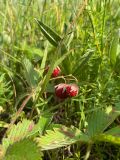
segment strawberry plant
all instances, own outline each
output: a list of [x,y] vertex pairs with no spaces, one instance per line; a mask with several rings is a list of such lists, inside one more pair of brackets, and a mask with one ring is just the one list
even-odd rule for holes
[[36,1],[32,0],[18,1],[13,1],[6,1],[0,2],[0,60],[0,142],[0,160],[79,160],[98,159],[103,160],[105,159],[116,160],[120,159],[120,151],[119,147],[120,143],[120,79],[119,73],[120,59],[120,28],[120,19],[119,0],[97,0],[93,1],[83,0],[79,1],[65,0],[42,0]]
[[[59,66],[58,66],[53,70],[52,75],[52,77],[56,77],[60,75],[61,70]],[[45,69],[45,73],[46,72],[49,70],[49,66],[48,65]]]
[[59,85],[55,86],[55,92],[56,96],[62,99],[64,99],[68,97],[73,97],[77,95],[78,94],[78,90],[79,90],[78,86],[74,84],[65,84],[61,83],[63,84],[57,84]]

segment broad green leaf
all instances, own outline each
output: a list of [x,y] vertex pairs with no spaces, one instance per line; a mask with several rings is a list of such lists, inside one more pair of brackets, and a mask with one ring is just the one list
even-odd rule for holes
[[17,142],[12,145],[9,146],[7,150],[4,158],[2,159],[5,160],[42,160],[42,154],[37,146],[35,142],[29,139],[24,139],[24,140]]
[[24,71],[23,69],[24,76],[26,79],[28,83],[31,88],[35,87],[37,84],[38,79],[39,77],[38,73],[34,70],[34,68],[32,64],[29,60],[30,59],[24,58],[23,63]]
[[78,129],[74,127],[68,128],[64,126],[60,125],[62,126],[53,128],[53,130],[48,130],[46,134],[43,136],[39,138],[36,138],[36,140],[38,144],[41,148],[42,150],[46,150],[53,149],[61,147],[72,144],[78,141],[87,142],[88,142],[89,138],[88,136],[83,133]]
[[116,62],[116,58],[118,53],[119,39],[119,31],[115,32],[115,33],[113,37],[114,37],[111,44],[110,51],[109,56],[110,54],[110,61],[112,65],[113,66],[114,66]]
[[46,25],[40,21],[36,19],[35,19],[39,26],[42,32],[49,42],[56,47],[57,47],[60,41],[62,40],[61,37],[50,28]]
[[119,126],[112,128],[108,130],[105,132],[103,133],[105,134],[114,136],[118,136],[120,139],[120,126]]
[[94,136],[101,134],[120,114],[120,108],[119,106],[113,107],[109,106],[111,107],[109,107],[105,110],[100,110],[92,112],[88,117],[88,125],[87,132],[90,137],[94,138]]
[[41,135],[46,129],[51,122],[53,115],[51,114],[48,114],[41,116],[39,121],[37,125],[39,125],[39,131]]
[[39,132],[40,135],[43,134],[43,133],[47,128],[51,121],[53,116],[52,114],[47,114],[40,116],[40,118],[38,122],[30,133],[29,136],[34,135],[34,134]]

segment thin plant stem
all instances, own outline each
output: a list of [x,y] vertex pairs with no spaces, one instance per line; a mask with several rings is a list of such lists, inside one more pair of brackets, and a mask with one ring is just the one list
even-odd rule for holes
[[84,160],[88,160],[88,158],[89,158],[92,146],[92,143],[89,143],[87,149],[84,159]]

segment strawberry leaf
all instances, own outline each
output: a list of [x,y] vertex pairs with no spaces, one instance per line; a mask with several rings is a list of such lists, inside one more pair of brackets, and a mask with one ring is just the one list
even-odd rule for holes
[[88,142],[89,138],[88,136],[83,133],[78,129],[74,127],[68,128],[64,126],[60,125],[60,128],[59,125],[56,129],[56,127],[52,130],[48,130],[46,134],[43,136],[39,138],[36,138],[36,141],[41,148],[42,150],[46,150],[53,149],[61,147],[72,144],[78,141]]
[[88,123],[87,132],[90,137],[94,138],[94,136],[98,135],[102,133],[103,133],[104,130],[108,128],[107,127],[120,115],[120,108],[119,106],[113,107],[112,108],[111,106],[107,108],[106,111],[102,110],[92,112],[88,117]]
[[24,139],[24,140],[17,142],[9,146],[5,155],[4,160],[22,160],[20,159],[25,160],[42,160],[42,156],[41,158],[42,155],[35,142],[29,139]]

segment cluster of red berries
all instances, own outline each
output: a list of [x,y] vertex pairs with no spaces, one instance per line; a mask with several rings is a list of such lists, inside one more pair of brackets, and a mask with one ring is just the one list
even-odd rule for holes
[[55,92],[56,96],[62,99],[68,98],[69,97],[73,97],[77,95],[78,93],[79,88],[78,87],[76,84],[70,84],[60,83],[62,84],[57,84],[59,85],[55,86]]
[[[67,99],[65,98],[77,96],[79,91],[79,87],[75,84],[71,84],[61,83],[55,86],[55,94],[58,98],[63,99]],[[53,70],[52,75],[52,77],[56,77],[60,75],[61,71],[60,67],[58,66]],[[48,65],[47,70],[48,72],[49,67]]]

